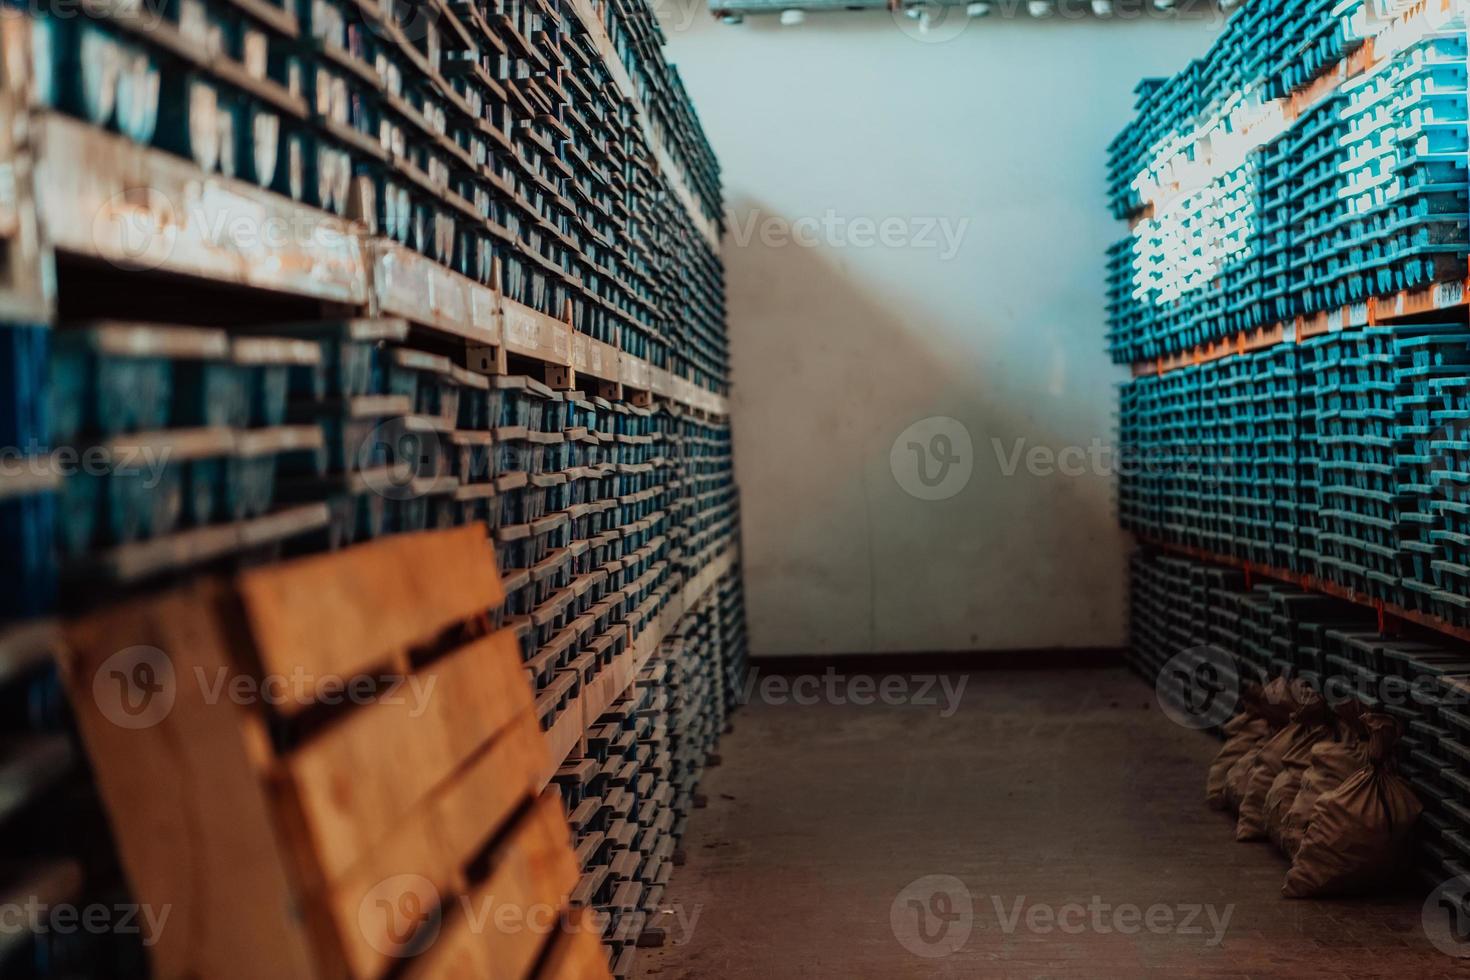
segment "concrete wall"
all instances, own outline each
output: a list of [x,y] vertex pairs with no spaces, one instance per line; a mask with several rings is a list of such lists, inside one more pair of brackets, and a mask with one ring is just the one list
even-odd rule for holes
[[1104,248],[1125,232],[1105,208],[1105,146],[1131,116],[1132,88],[1142,76],[1170,73],[1207,48],[1215,27],[1204,22],[993,19],[965,24],[958,16],[919,38],[915,24],[881,12],[811,16],[803,26],[783,29],[770,17],[724,27],[693,8],[665,9],[670,55],[679,67],[722,162],[732,229],[726,243],[733,358],[737,472],[743,494],[746,579],[753,651],[757,655],[1117,646],[1123,642],[1127,539],[1116,527],[1111,476],[1079,451],[1114,438],[1115,384],[1125,377],[1104,354]]

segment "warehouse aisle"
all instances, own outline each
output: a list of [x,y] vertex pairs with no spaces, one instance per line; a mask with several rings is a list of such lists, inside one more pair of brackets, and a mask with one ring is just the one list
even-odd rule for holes
[[1175,726],[1159,713],[1149,688],[1122,669],[998,672],[970,675],[957,711],[947,720],[935,706],[749,705],[736,714],[736,732],[722,741],[723,764],[705,777],[709,805],[691,819],[687,863],[674,874],[662,919],[671,937],[688,940],[640,952],[639,975],[662,980],[1031,976],[1136,976],[1146,972],[1225,976],[1449,975],[1463,964],[1432,949],[1421,930],[1419,897],[1367,902],[1299,902],[1278,897],[1286,864],[1268,844],[1236,844],[1228,818],[1204,807],[1201,788],[1215,739]]

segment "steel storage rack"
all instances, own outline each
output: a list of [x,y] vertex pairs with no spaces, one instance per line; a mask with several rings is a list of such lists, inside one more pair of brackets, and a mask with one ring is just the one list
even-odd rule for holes
[[1141,542],[1130,563],[1130,663],[1151,682],[1171,675],[1171,659],[1209,649],[1225,659],[1217,672],[1232,684],[1289,674],[1396,716],[1404,733],[1399,762],[1426,806],[1415,863],[1429,885],[1470,873],[1470,788],[1464,696],[1470,692],[1470,440],[1470,328],[1465,291],[1470,258],[1470,154],[1465,97],[1469,59],[1464,2],[1443,0],[1413,6],[1322,0],[1276,5],[1251,1],[1235,12],[1212,51],[1177,75],[1138,87],[1138,117],[1109,148],[1110,208],[1132,228],[1107,254],[1108,348],[1134,375],[1119,389],[1121,457],[1118,495],[1120,520]]
[[[554,0],[386,4],[340,0],[179,0],[153,9],[84,2],[80,10],[43,7],[0,20],[0,153],[16,184],[0,211],[0,368],[7,380],[0,435],[16,461],[0,478],[0,534],[13,555],[0,625],[0,686],[27,706],[6,748],[26,829],[12,844],[49,857],[14,886],[57,896],[127,893],[101,805],[70,740],[71,714],[50,657],[76,617],[138,608],[202,579],[433,537],[453,527],[484,528],[505,595],[480,626],[512,639],[544,751],[529,788],[561,795],[575,834],[621,819],[616,880],[643,892],[591,885],[600,863],[583,859],[574,904],[595,924],[615,973],[624,975],[663,892],[701,773],[738,697],[746,655],[730,430],[719,168],[645,3]],[[5,966],[44,977],[84,964],[130,976],[146,971],[140,947],[25,936],[7,944]],[[630,724],[618,750],[648,773],[569,791],[563,772],[607,760],[596,730],[635,701],[658,725]],[[61,798],[69,816],[49,828],[35,816]],[[585,951],[556,949],[547,962],[583,963]]]

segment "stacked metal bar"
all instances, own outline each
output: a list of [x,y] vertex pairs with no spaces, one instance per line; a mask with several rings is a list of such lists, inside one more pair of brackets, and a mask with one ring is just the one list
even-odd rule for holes
[[1120,514],[1125,527],[1153,539],[1318,578],[1371,598],[1459,623],[1470,600],[1470,582],[1464,574],[1463,527],[1464,433],[1470,424],[1466,398],[1470,337],[1463,324],[1402,324],[1329,334],[1136,380],[1124,387],[1122,435],[1131,461],[1120,476]]
[[679,634],[665,643],[640,673],[632,689],[613,703],[588,731],[586,755],[561,765],[553,779],[562,793],[576,837],[582,875],[572,903],[595,914],[616,977],[631,976],[637,948],[662,943],[684,909],[660,915],[666,887],[675,865],[683,862],[681,842],[692,810],[704,804],[696,789],[722,732],[729,695],[724,658],[729,652],[718,633],[724,609],[717,595],[710,595],[683,619]]
[[1463,283],[1470,249],[1467,84],[1467,39],[1461,6],[1451,1],[1410,7],[1364,0],[1335,3],[1244,4],[1207,55],[1173,78],[1139,87],[1138,118],[1113,142],[1109,170],[1113,213],[1132,222],[1132,234],[1109,249],[1109,347],[1116,362],[1135,363],[1208,347],[1245,332],[1327,312],[1339,317],[1345,307],[1441,283]]
[[[1470,220],[1466,5],[1455,0],[1419,5],[1361,2],[1268,4],[1254,0],[1242,6],[1210,53],[1174,78],[1139,86],[1139,117],[1113,145],[1109,171],[1114,216],[1132,221],[1132,234],[1108,250],[1109,350],[1135,374],[1120,392],[1120,521],[1162,550],[1139,552],[1131,562],[1131,663],[1151,681],[1190,674],[1171,659],[1210,649],[1228,659],[1216,672],[1239,681],[1289,675],[1395,715],[1405,732],[1400,762],[1426,805],[1418,867],[1434,885],[1470,867],[1470,781],[1466,777],[1470,657],[1449,638],[1470,626],[1470,513],[1463,489],[1470,481],[1470,334],[1463,317]],[[1408,622],[1424,628],[1425,640],[1387,639],[1379,629]]]
[[[664,655],[673,676],[696,677],[723,711],[743,677],[745,637],[737,558],[738,508],[730,446],[719,170],[648,6],[640,0],[460,0],[414,5],[330,1],[184,0],[156,7],[42,7],[0,24],[2,161],[18,175],[16,202],[45,204],[19,221],[0,207],[0,245],[8,274],[28,272],[46,295],[48,322],[2,326],[0,444],[39,464],[0,474],[0,540],[12,555],[0,623],[0,692],[27,706],[18,730],[64,734],[68,711],[50,669],[47,620],[193,577],[432,528],[484,524],[494,542],[508,602],[488,615],[516,635],[554,766],[579,757],[587,727],[633,691],[632,679],[663,638],[683,636],[686,606],[730,611],[703,624],[687,670]],[[86,780],[71,785],[66,819],[11,838],[21,851],[59,856],[36,882],[123,888]],[[103,953],[22,936],[2,952],[6,966],[41,976],[110,969],[139,976],[137,943]],[[694,711],[653,739],[675,740],[686,717],[701,745],[724,724]],[[34,770],[66,774],[65,763],[27,741]],[[665,853],[672,819],[644,827],[644,846]],[[75,826],[100,846],[84,856],[55,833]],[[56,448],[102,460],[57,473]],[[0,289],[7,311],[20,307],[8,277]],[[28,228],[43,246],[27,254]]]

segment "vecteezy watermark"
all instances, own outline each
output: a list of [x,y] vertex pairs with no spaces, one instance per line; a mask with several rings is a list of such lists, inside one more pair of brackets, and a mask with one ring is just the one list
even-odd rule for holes
[[890,451],[890,469],[899,486],[913,497],[928,501],[944,500],[959,494],[968,484],[973,472],[974,452],[970,433],[962,422],[947,416],[932,416],[913,423],[896,437]]
[[55,477],[66,478],[79,475],[96,477],[113,476],[142,477],[141,487],[150,491],[158,487],[170,462],[171,448],[144,444],[128,445],[124,442],[114,446],[92,446],[81,448],[70,446],[44,447],[37,441],[24,446],[0,446],[0,477],[15,479],[27,477]]
[[1266,458],[1264,454],[1258,459],[1248,454],[1222,452],[1214,447],[1173,444],[1166,446],[1113,445],[1095,437],[1085,445],[1079,443],[1060,446],[1032,443],[1024,437],[1009,440],[991,437],[991,446],[999,472],[1009,478],[1024,470],[1030,476],[1047,478],[1055,476],[1071,477],[1096,476],[1114,478],[1120,477],[1186,475],[1199,478],[1207,485],[1249,471],[1249,467]]
[[[624,914],[642,917],[643,913],[587,909],[579,916],[569,916],[556,904],[503,901],[493,893],[457,896],[449,901],[430,879],[419,874],[407,873],[387,877],[365,893],[358,906],[358,927],[368,945],[384,956],[403,958],[420,955],[438,940],[448,919],[454,917],[456,926],[475,936],[548,935],[584,932],[597,936],[609,934]],[[646,920],[645,928],[655,930],[675,945],[683,945],[692,938],[704,906],[675,904],[661,908]]]
[[1210,645],[1189,648],[1170,658],[1162,666],[1156,679],[1156,698],[1166,717],[1183,727],[1200,730],[1213,728],[1223,723],[1233,715],[1239,700],[1239,679],[1234,658],[1226,650]]
[[963,881],[951,875],[931,874],[914,880],[897,893],[890,906],[890,926],[895,939],[909,952],[920,957],[932,959],[946,957],[961,949],[970,938],[975,922],[973,896]]
[[172,711],[178,692],[175,673],[172,662],[160,648],[138,644],[116,652],[100,665],[93,678],[92,689],[93,697],[102,715],[120,728],[135,730],[150,728],[164,721]]
[[681,33],[689,29],[699,17],[708,15],[709,8],[707,0],[649,0],[649,6],[664,33]]
[[22,17],[30,21],[42,16],[61,21],[79,18],[100,19],[111,17],[126,17],[131,26],[142,32],[153,31],[163,21],[166,0],[22,0],[0,9],[0,20],[12,17]]
[[442,925],[442,911],[439,891],[431,880],[419,874],[405,873],[384,879],[366,893],[359,903],[357,926],[370,947],[383,956],[412,957],[420,954],[437,939]]
[[930,874],[909,883],[895,897],[890,907],[890,925],[895,938],[908,951],[923,958],[942,958],[961,950],[977,928],[984,931],[983,911],[992,914],[1000,934],[1135,935],[1143,933],[1200,937],[1206,947],[1222,945],[1235,909],[1233,904],[1218,906],[1211,903],[1154,903],[1110,902],[1095,894],[1086,902],[1077,901],[1055,904],[1031,900],[1028,896],[991,894],[980,904],[963,881],[951,875]]
[[418,719],[427,711],[438,680],[436,674],[398,674],[389,672],[357,675],[313,674],[299,666],[289,673],[243,674],[222,666],[209,670],[197,665],[182,678],[167,654],[159,648],[139,644],[119,651],[102,663],[93,677],[92,694],[101,714],[118,727],[132,730],[147,729],[163,722],[172,712],[183,684],[194,683],[204,705],[219,705],[289,707],[308,705],[374,704],[407,706],[409,718]]
[[144,186],[125,189],[106,200],[93,215],[91,232],[99,255],[126,271],[149,271],[167,264],[181,240],[251,259],[266,260],[293,246],[336,252],[347,244],[346,224],[303,207],[274,211],[263,209],[254,199],[219,190],[207,184],[192,187],[187,200],[176,201],[157,189]]
[[412,500],[422,496],[440,479],[450,474],[452,445],[447,435],[423,425],[414,417],[388,419],[374,426],[363,439],[356,454],[359,472],[366,487],[386,499],[396,501]]
[[1094,894],[1087,903],[1071,902],[1057,905],[1028,901],[1027,897],[991,895],[990,902],[1001,932],[1009,936],[1021,931],[1041,935],[1060,933],[1068,935],[1095,934],[1135,935],[1144,933],[1203,937],[1205,946],[1219,946],[1225,938],[1234,910],[1233,903],[1219,907],[1210,903],[1155,903],[1144,906],[1134,903],[1111,903]]
[[938,250],[940,261],[949,261],[958,254],[971,223],[970,217],[891,215],[881,217],[844,215],[830,208],[820,216],[790,217],[768,214],[754,208],[742,214],[727,213],[727,223],[733,243],[742,249],[756,242],[767,248],[802,247],[806,248],[861,249],[873,248]]
[[151,947],[159,941],[172,910],[172,905],[153,906],[145,903],[95,903],[83,905],[45,902],[37,896],[29,896],[23,900],[0,903],[0,937],[17,937],[29,935],[138,935],[143,946]]
[[819,704],[868,706],[872,705],[938,707],[940,718],[949,718],[957,711],[969,679],[968,675],[925,674],[876,676],[864,674],[842,674],[830,666],[821,676],[810,674],[791,676],[776,674],[761,675],[760,668],[750,668],[737,696],[741,705],[754,701],[773,706],[795,705],[808,706]]
[[1441,882],[1430,894],[1422,907],[1422,923],[1426,936],[1437,949],[1449,956],[1459,958],[1470,958],[1470,881],[1457,877]]

